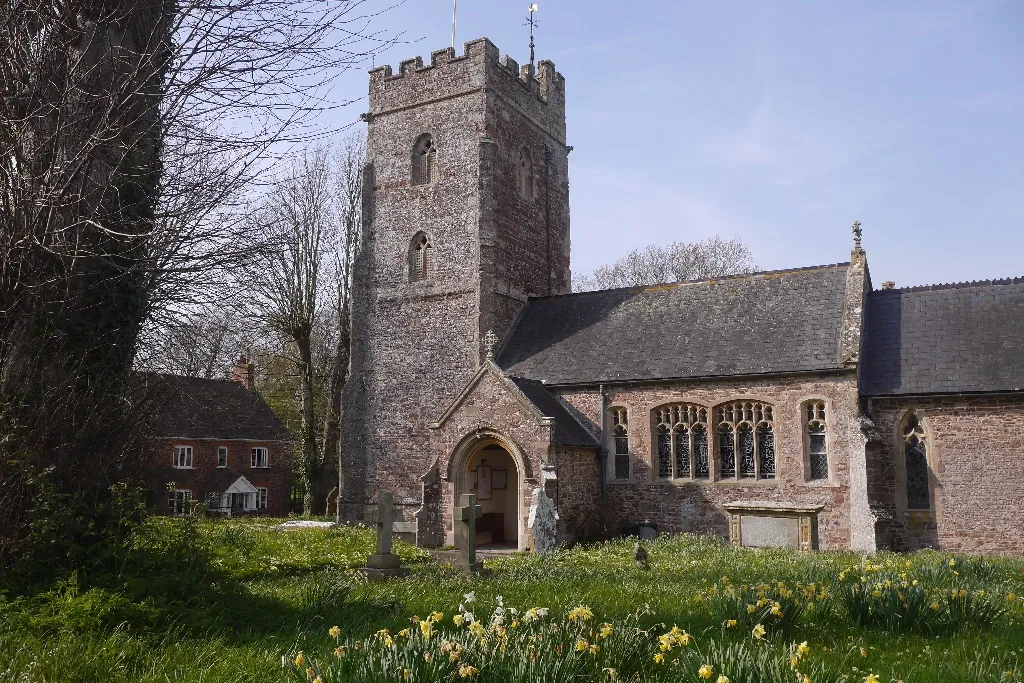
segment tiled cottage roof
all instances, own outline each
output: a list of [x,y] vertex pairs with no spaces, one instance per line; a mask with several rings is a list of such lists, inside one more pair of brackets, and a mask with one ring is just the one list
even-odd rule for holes
[[581,425],[578,421],[560,401],[539,381],[513,377],[512,380],[522,393],[540,410],[542,414],[555,420],[552,441],[555,445],[568,446],[598,447],[598,443],[595,437]]
[[1014,391],[1024,389],[1024,359],[1021,354],[1024,334],[1024,278],[1017,279],[875,291],[868,296],[863,357],[862,391],[864,395],[891,395]]
[[242,384],[230,380],[206,379],[168,375],[148,375],[149,390],[154,392],[156,409],[153,437],[206,438],[230,440],[271,441],[290,440],[288,432],[266,402],[254,391],[246,389]]
[[848,263],[802,269],[760,273],[702,281],[574,294],[530,300],[504,345],[498,363],[508,374],[558,384],[800,372],[841,369],[839,351]]

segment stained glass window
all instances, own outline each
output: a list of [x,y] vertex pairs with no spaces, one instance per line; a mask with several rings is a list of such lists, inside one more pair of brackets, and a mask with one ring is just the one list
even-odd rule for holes
[[761,478],[770,479],[775,477],[776,464],[775,453],[774,433],[772,425],[768,423],[760,423],[757,434],[758,442],[759,469]]
[[710,475],[708,436],[706,428],[699,424],[694,426],[692,431],[693,439],[693,449],[694,477],[698,479],[708,479]]
[[720,474],[722,478],[735,478],[736,472],[734,429],[731,424],[722,424],[719,428],[719,457],[721,465]]
[[689,478],[691,473],[690,448],[690,433],[684,426],[678,426],[675,432],[675,461],[676,465],[675,478]]
[[[690,404],[672,404],[655,409],[654,414],[658,447],[658,470],[660,478],[689,479],[696,466],[691,460],[691,454],[696,454],[698,450],[697,437],[697,428],[705,429],[707,418],[707,408]],[[706,430],[704,434],[705,454],[706,458]]]
[[827,427],[824,401],[809,401],[805,407],[808,454],[811,480],[827,480],[829,476],[829,467],[827,445]]
[[773,407],[766,403],[737,401],[718,407],[715,411],[718,433],[720,468],[721,478],[746,478],[773,479],[776,473],[775,450],[773,428]]
[[663,424],[658,426],[658,435],[657,439],[658,447],[658,476],[661,478],[668,478],[672,476],[672,434],[667,426]]
[[907,417],[903,433],[906,467],[907,505],[910,510],[930,510],[929,473],[926,444],[926,435],[924,429],[915,413],[910,413]]
[[737,427],[737,442],[739,457],[739,474],[740,478],[754,478],[756,475],[755,454],[754,435],[749,423],[744,422]]
[[628,431],[628,416],[625,408],[616,408],[612,410],[614,429],[614,478],[619,479],[628,479],[630,475],[629,440]]

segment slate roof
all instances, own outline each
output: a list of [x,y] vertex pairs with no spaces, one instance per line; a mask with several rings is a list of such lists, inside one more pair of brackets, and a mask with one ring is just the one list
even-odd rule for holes
[[556,396],[539,381],[515,377],[510,377],[512,381],[519,389],[540,411],[544,416],[553,418],[555,422],[552,439],[554,444],[564,446],[598,447],[599,443],[593,435],[582,426],[579,422],[559,400]]
[[207,438],[228,440],[281,441],[291,440],[287,430],[268,405],[257,392],[246,389],[242,384],[229,380],[192,378],[172,375],[149,375],[150,389],[154,394],[156,405],[153,435],[160,437],[193,438]]
[[546,381],[550,385],[818,371],[841,369],[839,352],[848,263],[801,269],[758,273],[710,280],[573,294],[530,300],[503,347],[497,363],[510,375]]
[[1024,359],[1021,352],[1024,333],[1024,278],[875,291],[868,296],[861,381],[863,394],[871,396],[944,393],[1002,392],[1024,389]]

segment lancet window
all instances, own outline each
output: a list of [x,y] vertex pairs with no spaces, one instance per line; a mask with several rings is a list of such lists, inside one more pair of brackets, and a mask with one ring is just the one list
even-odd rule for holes
[[613,474],[615,479],[628,479],[630,475],[630,466],[628,420],[627,408],[618,407],[612,409],[614,452]]
[[535,179],[534,165],[532,155],[527,147],[522,147],[519,156],[519,162],[517,172],[517,184],[520,195],[527,199],[534,199]]
[[720,479],[774,479],[776,475],[776,463],[772,405],[760,402],[736,401],[715,408],[715,421],[717,426],[719,465]]
[[436,151],[430,134],[423,134],[417,139],[412,152],[412,170],[411,185],[424,185],[436,181]]
[[905,455],[907,506],[909,510],[930,510],[929,474],[927,452],[926,432],[916,413],[911,412],[905,417],[902,435]]
[[807,437],[807,444],[810,480],[829,480],[829,460],[827,442],[827,427],[825,406],[823,401],[813,400],[804,404],[805,426]]
[[432,278],[434,274],[434,250],[430,239],[424,232],[419,232],[414,236],[410,245],[409,262],[410,281],[424,281]]
[[668,479],[705,479],[709,478],[707,431],[707,408],[689,404],[677,404],[662,407],[655,410],[658,457],[658,477]]

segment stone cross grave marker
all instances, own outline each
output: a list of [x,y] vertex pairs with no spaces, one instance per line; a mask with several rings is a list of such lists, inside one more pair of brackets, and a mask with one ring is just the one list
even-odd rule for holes
[[392,552],[393,525],[395,520],[394,498],[392,493],[388,491],[381,491],[378,495],[377,509],[370,513],[369,520],[376,528],[377,539],[376,552],[368,557],[367,566],[364,572],[372,578],[385,578],[407,574],[409,570],[401,567],[401,559]]
[[464,494],[461,498],[462,506],[456,508],[456,516],[458,535],[457,541],[460,548],[459,566],[470,572],[477,572],[482,568],[476,559],[476,519],[482,515],[482,507],[476,504],[476,496],[472,494]]

